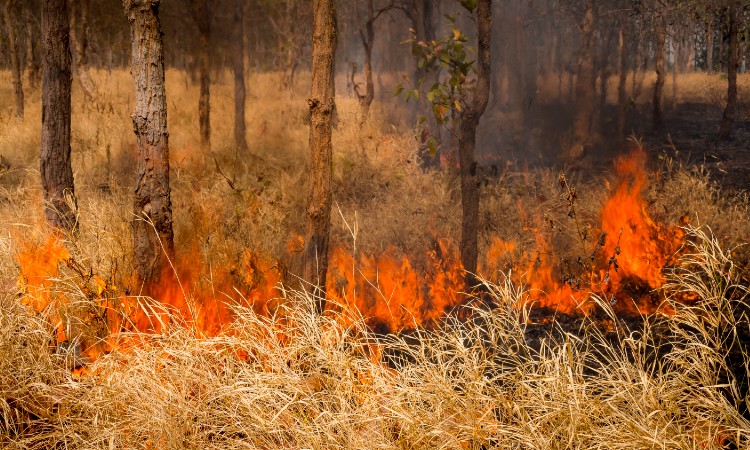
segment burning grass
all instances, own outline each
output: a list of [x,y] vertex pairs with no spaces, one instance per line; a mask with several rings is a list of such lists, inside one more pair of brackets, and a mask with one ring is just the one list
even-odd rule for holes
[[449,318],[442,326],[404,336],[372,334],[362,321],[341,320],[337,314],[318,316],[312,312],[314,300],[302,292],[284,292],[285,302],[272,316],[259,315],[249,308],[237,308],[235,322],[218,337],[202,337],[191,327],[168,325],[158,334],[123,333],[119,338],[131,344],[93,360],[84,377],[70,372],[71,355],[50,347],[51,324],[7,295],[0,309],[0,428],[4,448],[49,448],[53,443],[71,448],[519,448],[722,448],[731,443],[742,449],[750,443],[750,421],[737,411],[747,392],[747,366],[729,366],[727,348],[744,344],[739,338],[749,334],[747,317],[735,314],[746,307],[747,288],[739,283],[737,268],[712,236],[692,228],[690,250],[683,255],[679,268],[667,275],[670,292],[698,292],[701,299],[689,307],[668,297],[675,314],[651,318],[632,330],[610,310],[614,331],[604,334],[596,322],[585,319],[582,331],[559,330],[534,344],[529,341],[525,312],[515,307],[528,292],[510,283],[488,286],[498,307],[492,310],[472,309],[468,319]]
[[[142,298],[132,281],[130,200],[132,145],[126,72],[94,74],[105,94],[95,106],[74,102],[74,164],[82,230],[77,240],[61,242],[45,232],[37,168],[38,102],[29,105],[27,120],[3,119],[0,151],[11,164],[0,173],[0,271],[0,446],[7,448],[264,448],[717,448],[750,445],[747,409],[747,249],[735,245],[749,241],[747,198],[723,195],[700,168],[685,168],[665,155],[661,168],[648,170],[643,152],[620,160],[613,171],[576,178],[543,168],[485,178],[482,188],[480,275],[487,280],[485,306],[473,308],[461,290],[462,271],[457,256],[460,193],[455,173],[420,169],[410,132],[387,126],[374,108],[372,121],[360,130],[355,99],[344,97],[339,102],[340,123],[335,135],[335,192],[328,312],[322,317],[312,314],[314,300],[298,286],[299,258],[306,136],[302,87],[297,95],[275,91],[276,74],[253,75],[250,85],[251,154],[241,155],[215,139],[212,154],[197,150],[196,90],[180,72],[168,73],[169,110],[178,279],[153,299]],[[229,136],[230,102],[216,101],[211,123],[218,136]],[[211,92],[215,99],[231,98],[230,83],[221,76]],[[554,323],[564,313],[584,314]]]

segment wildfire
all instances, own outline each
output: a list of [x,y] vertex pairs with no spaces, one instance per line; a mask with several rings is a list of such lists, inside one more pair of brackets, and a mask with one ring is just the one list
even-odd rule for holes
[[390,332],[428,325],[440,319],[445,313],[463,300],[462,290],[463,270],[456,253],[447,241],[440,239],[426,256],[426,271],[416,271],[407,257],[396,258],[393,247],[378,257],[362,255],[358,258],[339,248],[333,251],[326,291],[336,305],[354,309],[379,326]]
[[642,195],[648,184],[648,177],[645,169],[646,157],[644,150],[640,149],[629,156],[617,158],[614,169],[621,180],[602,210],[601,216],[602,228],[607,237],[603,250],[608,259],[609,284],[607,292],[614,292],[625,283],[644,284],[652,289],[658,289],[665,283],[663,268],[668,266],[682,245],[685,233],[678,227],[670,227],[658,224],[649,215]]
[[[513,281],[527,287],[527,295],[518,306],[533,305],[571,314],[590,312],[594,305],[587,301],[593,292],[612,301],[617,311],[649,313],[656,311],[658,306],[654,292],[665,284],[663,269],[671,264],[685,238],[679,228],[659,224],[649,216],[643,194],[648,182],[645,153],[640,150],[615,162],[616,183],[601,211],[598,242],[591,244],[591,254],[580,257],[578,263],[583,269],[575,276],[563,274],[566,262],[557,255],[548,238],[536,228],[528,227],[534,239],[527,245],[492,237],[478,274],[491,280],[493,275],[510,273]],[[279,287],[283,273],[274,260],[246,250],[220,274],[212,271],[209,281],[190,271],[181,271],[179,279],[172,270],[151,294],[164,309],[157,308],[136,294],[114,286],[113,282],[78,269],[80,289],[97,307],[85,315],[107,322],[96,344],[83,345],[82,352],[92,358],[111,349],[114,344],[110,337],[121,331],[133,330],[159,332],[164,321],[176,316],[203,336],[223,333],[233,319],[232,305],[251,307],[257,314],[268,314],[275,309],[282,296]],[[332,249],[327,285],[328,309],[346,312],[342,317],[364,317],[373,328],[381,332],[395,332],[434,325],[448,312],[466,300],[463,271],[456,247],[449,240],[436,239],[434,245],[416,264],[392,247],[380,255],[353,254],[341,248]],[[74,338],[64,324],[65,296],[53,293],[53,278],[58,277],[60,264],[76,269],[69,250],[53,236],[41,245],[22,244],[16,258],[20,267],[19,284],[26,304],[47,315],[55,325],[58,343]],[[201,268],[200,252],[194,250],[186,253],[175,265],[180,268]],[[519,215],[529,219],[522,205],[518,203]]]

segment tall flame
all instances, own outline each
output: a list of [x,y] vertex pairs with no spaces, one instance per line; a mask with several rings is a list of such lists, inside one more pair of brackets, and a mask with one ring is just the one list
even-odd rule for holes
[[646,169],[646,155],[643,149],[639,149],[630,155],[618,158],[615,163],[615,171],[621,181],[603,208],[601,214],[602,228],[607,237],[603,250],[608,259],[610,292],[629,280],[642,283],[653,289],[657,289],[664,285],[665,279],[662,271],[671,261],[684,241],[684,233],[680,228],[663,226],[655,222],[648,213],[643,193],[649,184]]

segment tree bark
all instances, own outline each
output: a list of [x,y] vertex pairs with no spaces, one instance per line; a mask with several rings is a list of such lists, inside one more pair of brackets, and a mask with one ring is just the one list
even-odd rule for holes
[[663,107],[662,103],[666,72],[665,61],[665,47],[667,27],[666,18],[667,13],[666,8],[659,0],[657,0],[657,9],[655,19],[655,34],[656,38],[655,53],[655,64],[656,80],[654,84],[653,98],[652,103],[653,103],[652,124],[654,130],[663,130],[664,126]]
[[244,37],[244,0],[236,1],[234,13],[234,21],[236,48],[232,56],[234,79],[234,104],[235,108],[234,121],[234,138],[237,151],[244,154],[248,151],[248,147],[246,136],[245,108],[246,102],[245,67],[244,58],[245,54]]
[[729,42],[727,71],[728,79],[728,89],[727,102],[724,110],[719,133],[719,138],[723,140],[728,140],[732,138],[732,131],[737,109],[737,87],[738,55],[739,9],[738,0],[729,0]]
[[318,297],[317,309],[321,313],[325,306],[325,287],[328,264],[328,252],[331,206],[332,202],[332,117],[334,109],[333,84],[332,80],[336,42],[335,21],[335,0],[313,0],[312,72],[311,94],[308,103],[310,111],[310,132],[309,143],[310,149],[308,193],[306,213],[305,251],[303,257],[303,279],[315,286],[314,292]]
[[169,260],[174,254],[174,241],[172,225],[171,195],[169,181],[169,158],[163,46],[159,14],[160,0],[123,0],[123,6],[131,27],[132,54],[131,59],[131,73],[134,79],[136,104],[132,119],[137,142],[137,158],[133,229],[135,259],[140,284],[147,293],[169,272]]
[[18,38],[14,21],[14,12],[16,0],[5,0],[4,16],[5,20],[6,30],[8,37],[10,60],[10,65],[15,102],[15,113],[17,117],[24,118],[24,96],[22,79],[19,53]]
[[597,8],[597,0],[587,0],[585,13],[580,28],[581,41],[579,51],[575,85],[575,101],[576,107],[573,126],[573,143],[565,156],[566,162],[572,162],[585,156],[585,147],[589,144],[593,116],[595,108],[594,52],[595,48],[595,31]]
[[75,75],[84,94],[86,100],[91,101],[95,99],[95,86],[89,75],[88,70],[87,49],[88,51],[88,20],[89,0],[71,0],[70,3],[73,7],[70,16],[70,25],[71,39],[74,49],[74,63]]
[[210,151],[210,58],[209,49],[211,29],[211,11],[207,0],[192,0],[192,13],[199,32],[199,71],[200,83],[199,112],[200,142],[204,150]]
[[488,104],[491,78],[491,31],[492,25],[491,0],[479,0],[477,6],[477,34],[478,38],[477,55],[477,80],[474,95],[470,103],[461,115],[459,134],[459,146],[460,172],[462,195],[462,229],[460,253],[463,267],[466,272],[465,284],[468,292],[478,284],[476,278],[478,254],[478,231],[480,196],[480,185],[475,158],[476,131],[480,120]]
[[71,163],[71,148],[70,143],[71,131],[71,60],[69,42],[69,26],[66,0],[43,0],[42,5],[42,73],[43,78],[42,99],[42,125],[40,169],[46,205],[45,212],[47,220],[52,226],[64,232],[75,232],[77,225],[77,209],[74,188],[74,181]]

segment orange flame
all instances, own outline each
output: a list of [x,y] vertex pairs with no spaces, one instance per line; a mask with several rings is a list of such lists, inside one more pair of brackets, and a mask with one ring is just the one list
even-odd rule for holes
[[649,215],[642,194],[649,184],[645,167],[646,155],[642,148],[628,156],[618,158],[615,163],[615,170],[620,179],[620,183],[612,194],[602,210],[601,216],[602,228],[607,237],[603,250],[608,259],[610,292],[629,280],[644,283],[652,289],[657,289],[664,285],[665,279],[662,272],[671,262],[684,240],[684,233],[680,228],[663,226],[655,222]]
[[463,280],[463,270],[455,252],[446,241],[440,240],[426,256],[426,271],[416,271],[407,257],[395,258],[396,251],[391,248],[378,257],[362,255],[357,258],[340,248],[334,249],[331,259],[327,284],[327,293],[334,304],[356,311],[382,331],[394,332],[430,324],[440,319],[445,312],[460,303],[464,297],[460,292]]
[[[592,292],[619,300],[632,300],[635,308],[628,302],[618,301],[615,310],[647,313],[657,311],[653,292],[665,283],[663,269],[672,263],[685,237],[679,228],[660,225],[648,214],[643,194],[648,182],[645,152],[641,149],[629,156],[617,159],[615,167],[618,181],[601,211],[601,234],[606,237],[589,257],[591,266],[574,282],[561,276],[563,261],[559,260],[548,238],[538,228],[524,227],[533,233],[533,240],[527,245],[492,237],[479,274],[510,273],[514,281],[530,288],[518,307],[531,304],[570,314],[590,312],[594,305],[587,301]],[[432,249],[416,264],[392,247],[379,255],[353,254],[340,248],[332,249],[327,283],[328,309],[343,309],[350,321],[361,314],[377,332],[395,332],[434,325],[448,312],[466,300],[463,269],[455,246],[449,240],[437,239]],[[214,335],[224,332],[233,320],[232,305],[251,307],[257,314],[270,314],[282,297],[278,287],[283,275],[278,262],[247,250],[217,273],[209,268],[210,276],[199,273],[202,264],[199,250],[193,248],[175,262],[182,270],[178,279],[171,267],[151,294],[162,304],[173,308],[179,319],[202,335]],[[50,292],[61,262],[70,261],[71,255],[62,243],[51,236],[42,246],[24,244],[16,257],[20,267],[19,284],[25,295],[24,302],[40,312],[58,298]],[[136,296],[121,294],[101,278],[94,277],[87,292],[97,301],[112,336],[123,330],[160,331],[159,319],[167,320],[168,315],[144,308],[144,300]],[[59,342],[66,339],[64,328],[56,312],[50,318],[55,321]],[[90,346],[83,352],[92,357],[116,344],[110,341],[107,348]],[[303,244],[298,236],[289,242],[289,251],[296,251]],[[526,223],[531,222],[521,203],[518,211]]]

